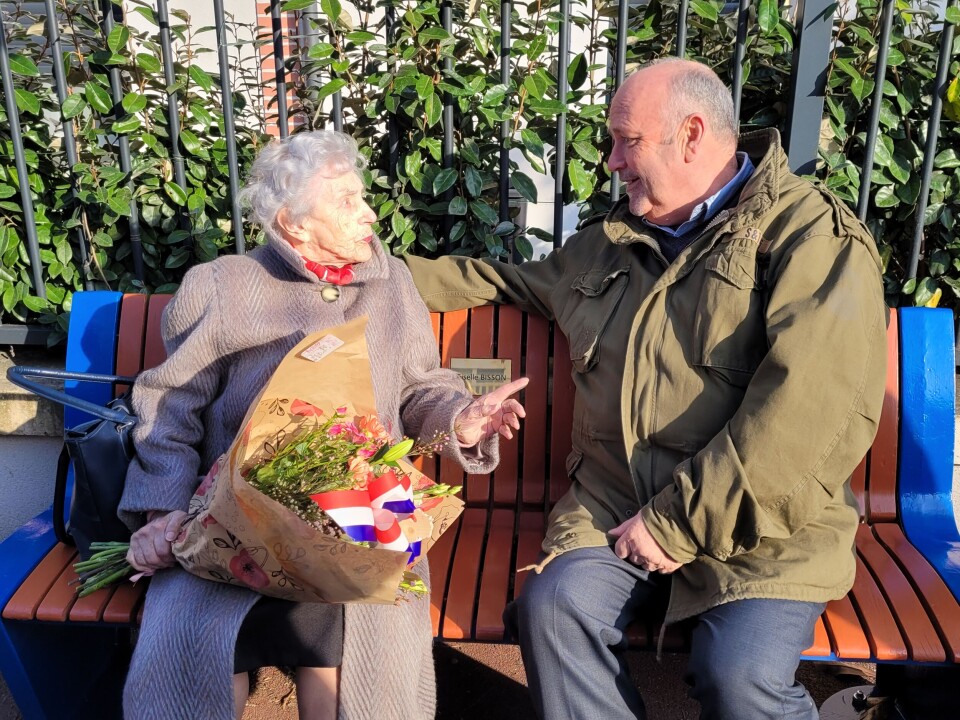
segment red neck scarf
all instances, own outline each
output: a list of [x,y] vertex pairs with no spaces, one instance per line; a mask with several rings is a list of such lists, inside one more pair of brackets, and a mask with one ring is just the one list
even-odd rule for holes
[[352,265],[345,265],[341,267],[333,267],[324,265],[310,260],[304,257],[305,265],[307,269],[315,274],[321,281],[330,283],[336,285],[346,285],[350,283],[354,280],[354,273]]

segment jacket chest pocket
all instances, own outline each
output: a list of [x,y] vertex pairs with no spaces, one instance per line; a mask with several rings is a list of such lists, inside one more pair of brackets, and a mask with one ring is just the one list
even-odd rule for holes
[[705,274],[694,324],[695,352],[694,363],[714,370],[730,383],[743,387],[747,385],[768,350],[765,328],[763,293],[757,281],[757,262],[756,247],[727,246],[707,256],[705,260]]
[[577,372],[585,373],[591,370],[599,361],[601,340],[625,292],[629,278],[629,266],[617,269],[588,271],[577,276],[572,283],[570,297],[564,308],[563,317],[559,318],[560,324],[568,338],[571,361]]

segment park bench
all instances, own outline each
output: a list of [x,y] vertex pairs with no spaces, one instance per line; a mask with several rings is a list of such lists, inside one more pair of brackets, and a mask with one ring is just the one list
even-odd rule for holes
[[[855,585],[846,598],[830,603],[817,625],[815,641],[803,656],[809,660],[857,661],[890,664],[954,665],[960,662],[960,543],[951,502],[954,425],[954,337],[951,311],[913,308],[891,311],[888,338],[888,380],[881,427],[871,450],[851,479],[863,516],[856,543],[858,568]],[[573,394],[566,340],[546,320],[509,307],[487,307],[432,315],[444,366],[458,358],[510,358],[512,375],[532,378],[523,398],[528,413],[517,441],[503,444],[501,464],[492,475],[465,475],[447,459],[425,469],[443,482],[464,485],[465,513],[430,552],[434,592],[431,611],[435,636],[440,640],[508,642],[500,615],[506,603],[519,592],[526,575],[515,570],[535,562],[550,507],[568,488],[565,459],[569,450]],[[0,669],[25,719],[119,716],[119,688],[142,607],[144,584],[124,585],[77,600],[72,587],[74,550],[55,541],[50,509],[23,525],[0,545]],[[67,347],[67,369],[128,375],[161,362],[164,355],[158,327],[169,296],[122,295],[114,292],[83,292],[74,296]],[[654,648],[659,627],[638,625],[632,631],[633,646]],[[101,385],[71,385],[69,391],[104,404],[112,391]],[[686,641],[683,627],[668,629],[664,649],[683,649]],[[69,427],[85,419],[67,408],[64,424]]]

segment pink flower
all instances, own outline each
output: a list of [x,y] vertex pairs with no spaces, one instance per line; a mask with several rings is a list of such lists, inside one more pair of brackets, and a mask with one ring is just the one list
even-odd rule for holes
[[341,415],[345,415],[347,411],[347,406],[343,406],[336,409],[336,413]]
[[361,416],[357,418],[356,425],[359,431],[365,434],[368,439],[380,441],[380,444],[390,442],[391,438],[389,434],[376,416],[369,415],[367,416]]
[[254,589],[258,590],[267,587],[270,583],[268,576],[256,562],[246,549],[242,549],[239,554],[231,559],[229,565],[230,572],[242,583]]
[[307,416],[322,416],[323,412],[321,409],[310,403],[299,399],[294,399],[290,407],[290,413],[294,415]]
[[359,489],[364,489],[367,485],[374,477],[374,473],[372,468],[362,457],[354,457],[348,464],[348,471],[354,483],[353,487]]

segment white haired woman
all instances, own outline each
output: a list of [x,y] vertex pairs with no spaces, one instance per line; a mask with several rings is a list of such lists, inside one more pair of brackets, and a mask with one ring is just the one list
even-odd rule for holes
[[[370,228],[377,217],[363,198],[362,159],[353,140],[342,133],[323,131],[298,134],[266,146],[255,161],[241,197],[252,219],[266,231],[267,243],[247,255],[222,257],[189,270],[165,314],[162,328],[169,359],[138,377],[132,399],[140,421],[133,435],[137,455],[129,470],[119,515],[135,530],[128,558],[137,569],[155,572],[147,595],[143,620],[124,693],[124,714],[127,720],[201,718],[224,720],[242,716],[248,689],[247,670],[275,664],[295,667],[300,718],[432,718],[436,707],[429,602],[425,598],[393,606],[297,604],[260,596],[251,590],[199,579],[174,566],[170,546],[200,477],[232,442],[247,408],[285,354],[307,334],[365,315],[369,318],[366,332],[379,417],[396,433],[428,438],[445,431],[458,440],[446,449],[469,472],[488,473],[498,461],[498,434],[510,439],[525,411],[509,395],[527,383],[524,379],[474,402],[457,374],[441,368],[427,312],[403,263],[386,254]],[[415,567],[429,584],[426,561]]]

